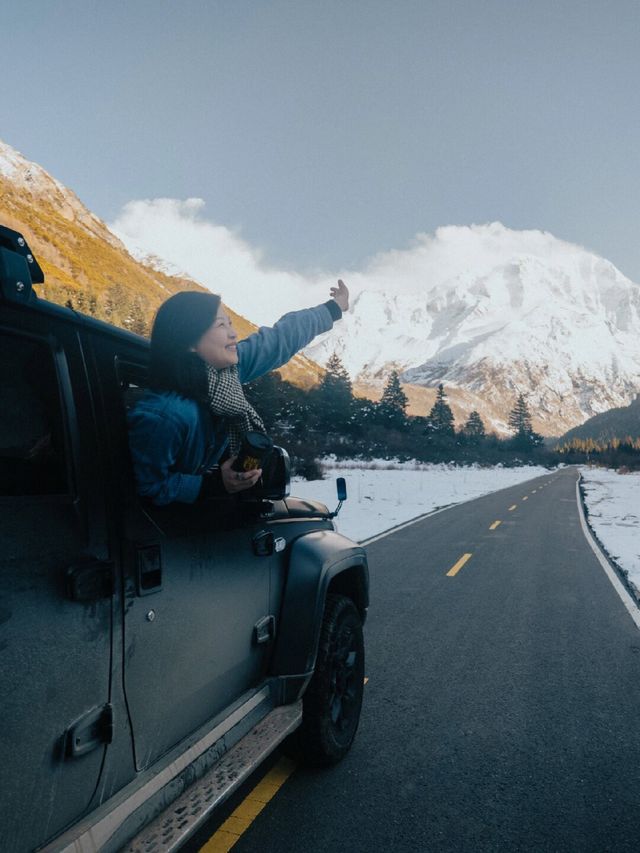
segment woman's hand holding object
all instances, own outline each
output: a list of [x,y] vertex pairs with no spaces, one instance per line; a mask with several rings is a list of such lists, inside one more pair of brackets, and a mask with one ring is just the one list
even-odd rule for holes
[[236,457],[234,456],[225,461],[220,467],[221,476],[224,487],[228,493],[233,494],[250,488],[256,484],[262,474],[262,469],[255,469],[243,472],[235,472],[231,467]]

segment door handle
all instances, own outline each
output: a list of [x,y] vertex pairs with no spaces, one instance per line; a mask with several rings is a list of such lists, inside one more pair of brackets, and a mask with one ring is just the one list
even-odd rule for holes
[[136,582],[138,595],[142,596],[151,594],[162,589],[162,574],[161,551],[159,545],[154,544],[150,545],[137,546],[135,550],[136,558]]

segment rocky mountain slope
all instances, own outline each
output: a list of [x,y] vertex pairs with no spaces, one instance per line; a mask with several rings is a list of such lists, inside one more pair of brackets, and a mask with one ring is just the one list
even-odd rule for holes
[[[13,148],[0,140],[0,223],[23,233],[45,273],[45,284],[37,286],[37,294],[62,305],[69,302],[78,310],[140,333],[148,332],[155,310],[169,295],[184,289],[205,289],[191,279],[168,274],[160,269],[161,264],[142,263],[131,256],[121,241],[112,234],[105,224],[86,208],[73,192],[52,177],[40,166],[29,161]],[[316,382],[323,372],[322,368],[300,354],[280,371],[284,378],[306,387]],[[230,311],[239,335],[243,337],[257,328],[250,321]]]
[[581,425],[570,430],[562,437],[561,443],[568,442],[572,439],[592,439],[597,442],[604,443],[616,438],[623,439],[630,437],[634,439],[640,438],[640,394],[629,406],[616,408],[604,412],[591,418]]

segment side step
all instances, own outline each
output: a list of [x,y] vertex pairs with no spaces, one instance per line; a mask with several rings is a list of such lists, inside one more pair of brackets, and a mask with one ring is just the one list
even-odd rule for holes
[[168,853],[176,850],[208,819],[215,808],[234,791],[285,738],[298,727],[302,719],[302,701],[293,704],[277,707],[225,754],[218,764],[183,793],[170,807],[147,826],[123,849],[123,853]]

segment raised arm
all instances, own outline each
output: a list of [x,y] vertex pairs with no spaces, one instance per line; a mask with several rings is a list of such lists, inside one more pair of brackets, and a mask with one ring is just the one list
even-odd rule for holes
[[237,347],[239,376],[241,382],[248,382],[286,363],[301,349],[307,345],[318,335],[331,329],[334,322],[340,319],[343,311],[348,309],[348,290],[342,281],[338,281],[338,287],[331,289],[332,299],[316,307],[288,313],[278,320],[273,327],[261,327],[258,332],[239,342]]

